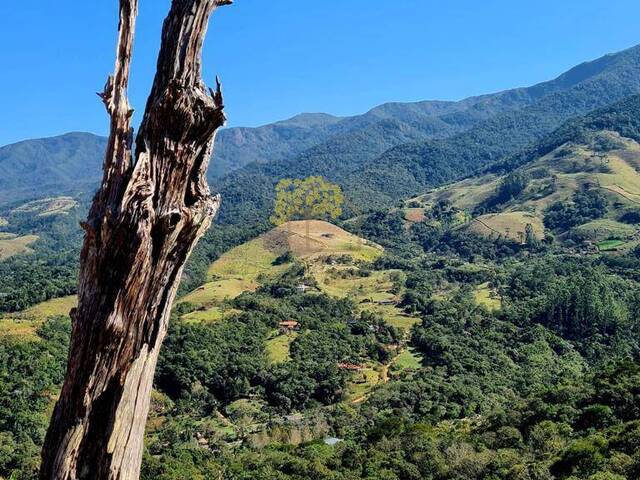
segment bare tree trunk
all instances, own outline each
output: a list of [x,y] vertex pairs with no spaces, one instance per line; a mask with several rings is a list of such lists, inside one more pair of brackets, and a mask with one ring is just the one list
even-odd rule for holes
[[40,478],[48,480],[97,479],[131,480],[139,477],[144,433],[154,372],[160,347],[167,329],[170,310],[185,262],[194,246],[209,226],[220,204],[220,197],[211,197],[206,180],[206,172],[217,129],[224,124],[223,101],[219,81],[215,92],[206,88],[201,78],[201,50],[210,15],[218,6],[230,4],[232,0],[174,0],[164,24],[155,80],[136,141],[136,159],[132,161],[131,109],[126,95],[137,11],[137,0],[120,0],[120,19],[116,66],[101,95],[111,119],[111,130],[104,166],[103,180],[83,228],[86,232],[81,257],[78,307],[71,312],[73,326],[67,374],[44,444]]

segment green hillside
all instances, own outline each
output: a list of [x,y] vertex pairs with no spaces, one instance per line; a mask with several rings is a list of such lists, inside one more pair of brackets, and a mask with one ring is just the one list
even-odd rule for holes
[[[501,175],[492,173],[471,178],[431,191],[408,202],[413,208],[410,216],[416,217],[416,210],[425,217],[433,217],[434,210],[446,205],[458,212],[457,227],[488,237],[501,237],[524,243],[528,224],[538,240],[555,235],[559,241],[581,243],[598,246],[603,242],[617,240],[616,248],[631,248],[637,245],[640,216],[640,144],[629,138],[621,137],[617,132],[599,131],[560,145],[508,174]],[[574,207],[584,198],[592,198],[603,203],[601,211],[581,216]],[[507,192],[509,185],[515,190]]]
[[[149,480],[160,472],[166,479],[177,480],[188,470],[226,479],[273,478],[301,480],[320,470],[329,478],[370,479],[369,471],[399,480],[398,471],[416,472],[417,478],[452,480],[461,471],[473,471],[468,478],[518,479],[519,472],[536,471],[548,479],[633,478],[640,467],[636,442],[638,402],[637,270],[640,261],[634,251],[590,256],[573,254],[546,243],[522,245],[508,238],[490,239],[452,225],[461,217],[443,209],[438,219],[407,223],[399,209],[356,219],[347,226],[366,235],[366,239],[324,222],[286,224],[227,252],[209,266],[207,284],[179,299],[159,362],[147,431],[142,479]],[[12,409],[0,409],[0,431],[5,453],[0,459],[0,475],[31,471],[37,463],[38,448],[63,372],[69,325],[64,315],[75,299],[67,296],[0,319],[0,405],[11,403]]]
[[[578,66],[550,83],[461,101],[382,105],[357,118],[305,115],[258,129],[228,130],[227,167],[239,169],[217,181],[224,194],[223,214],[192,255],[170,318],[170,328],[159,357],[146,434],[141,480],[225,479],[236,480],[628,480],[640,478],[640,106],[638,75],[639,47]],[[46,425],[63,379],[71,326],[68,311],[74,306],[81,228],[90,195],[64,180],[56,191],[33,196],[34,186],[0,206],[0,268],[0,479],[35,479]],[[272,229],[268,219],[275,180],[284,176],[305,176],[318,172],[341,183],[348,199],[338,223],[295,221]],[[43,163],[33,175],[58,175]],[[74,155],[60,169],[78,163]]]
[[418,320],[404,314],[397,306],[402,291],[393,292],[396,270],[383,270],[372,273],[367,271],[368,266],[382,254],[382,248],[365,240],[355,236],[334,225],[320,221],[310,221],[308,226],[305,222],[289,222],[224,254],[209,267],[207,283],[181,298],[179,302],[187,306],[190,311],[181,318],[187,320],[216,321],[238,312],[229,307],[229,303],[244,292],[254,292],[263,284],[275,281],[284,275],[291,267],[292,262],[302,262],[305,274],[304,288],[312,291],[325,293],[336,298],[346,298],[358,304],[358,310],[379,314],[391,325],[405,330]]
[[47,300],[73,294],[77,286],[77,269],[82,233],[79,223],[86,215],[85,198],[81,196],[79,200],[66,196],[47,197],[28,202],[15,202],[9,207],[0,207],[0,216],[4,221],[0,223],[0,304],[0,312],[20,311]]

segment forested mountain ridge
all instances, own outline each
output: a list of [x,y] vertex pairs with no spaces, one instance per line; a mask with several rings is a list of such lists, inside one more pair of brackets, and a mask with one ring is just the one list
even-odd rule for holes
[[23,141],[0,148],[0,206],[38,198],[49,195],[89,193],[94,191],[102,175],[101,169],[106,145],[106,138],[87,133],[76,132],[55,137]]
[[[459,101],[430,101],[382,104],[361,115],[340,118],[321,113],[299,115],[290,119],[255,128],[230,128],[220,132],[209,176],[223,191],[233,189],[232,182],[245,177],[248,182],[272,184],[274,179],[284,175],[305,176],[313,173],[324,174],[354,190],[354,196],[381,203],[417,192],[428,184],[450,179],[516,150],[558,126],[564,119],[579,115],[638,91],[640,46],[576,66],[557,78],[534,86],[474,97]],[[73,194],[93,190],[100,178],[105,138],[79,133],[46,139],[30,140],[0,148],[0,203],[26,201],[45,195]],[[232,192],[231,201],[225,202],[231,217],[238,213]],[[363,190],[361,180],[366,177],[374,185],[371,192]],[[269,202],[258,187],[258,198],[248,199],[253,203]],[[239,167],[242,171],[225,179],[218,178]]]
[[[333,145],[352,144],[356,138],[372,139],[373,151],[365,150],[360,155],[367,159],[395,145],[420,139],[445,137],[462,130],[479,119],[490,115],[501,107],[491,104],[471,113],[474,99],[461,102],[429,102],[384,104],[360,116],[341,118],[322,113],[297,115],[293,118],[254,128],[235,127],[222,130],[217,137],[214,159],[211,163],[209,174],[211,180],[251,163],[262,164],[290,159],[318,145],[335,150]],[[106,138],[86,133],[69,133],[61,136],[23,141],[0,148],[0,204],[30,200],[45,195],[86,193],[95,189],[100,179]]]
[[[352,173],[346,183],[350,188],[359,189],[368,202],[378,198],[394,199],[417,191],[425,186],[441,183],[472,172],[535,143],[567,120],[606,106],[640,91],[640,77],[635,77],[633,72],[640,67],[640,47],[635,47],[613,55],[608,55],[598,60],[578,66],[549,84],[544,84],[534,87],[540,96],[535,101],[525,107],[502,113],[450,139],[421,142],[399,146],[388,151],[360,171]],[[361,185],[364,178],[374,178],[374,186],[363,191]]]
[[[387,118],[360,129],[337,135],[291,159],[261,164],[253,163],[215,182],[216,186],[227,200],[221,211],[221,222],[242,222],[255,221],[261,211],[269,207],[272,197],[272,186],[280,178],[287,176],[323,175],[343,186],[354,212],[374,206],[383,206],[437,184],[468,174],[502,158],[513,154],[542,138],[566,121],[612,103],[640,91],[640,47],[633,48],[579,65],[554,80],[533,86],[466,100],[455,104],[462,112],[441,115],[438,119],[465,125],[465,129],[446,138],[423,140],[415,139],[415,131],[403,122]],[[250,192],[240,192],[237,185],[253,185]],[[472,117],[475,121],[466,123]]]
[[[379,137],[375,154],[398,144],[419,139],[446,137],[463,129],[507,106],[523,100],[521,95],[496,94],[493,101],[480,97],[457,102],[430,101],[411,103],[393,103],[381,105],[361,115],[341,118],[322,113],[306,113],[281,121],[255,128],[235,127],[222,130],[216,138],[215,157],[211,164],[209,176],[213,179],[250,163],[266,163],[290,159],[310,148],[323,144],[329,149],[331,145],[351,141],[349,135]],[[91,134],[78,132],[47,138],[28,140],[0,147],[0,202],[29,200],[43,194],[70,194],[95,188],[100,179],[106,138]]]

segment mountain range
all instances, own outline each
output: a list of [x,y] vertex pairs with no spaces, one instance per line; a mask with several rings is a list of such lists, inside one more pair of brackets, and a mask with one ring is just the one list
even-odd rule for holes
[[[347,191],[348,207],[354,212],[377,206],[389,205],[398,200],[421,192],[430,187],[471,173],[514,154],[539,140],[568,120],[640,92],[640,46],[578,65],[553,80],[528,87],[465,99],[457,102],[429,101],[410,103],[388,103],[374,108],[362,115],[343,118],[321,113],[299,115],[287,120],[255,128],[229,128],[219,134],[209,179],[225,199],[220,221],[228,223],[255,221],[271,204],[274,184],[283,177],[318,174],[338,183]],[[91,193],[101,177],[102,154],[106,140],[102,137],[84,133],[72,133],[58,137],[25,141],[0,148],[0,206],[53,194],[77,195]]]

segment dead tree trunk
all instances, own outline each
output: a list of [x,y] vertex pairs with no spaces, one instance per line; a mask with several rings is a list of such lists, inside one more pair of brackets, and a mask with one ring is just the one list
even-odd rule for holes
[[120,0],[120,19],[116,66],[101,95],[111,119],[111,130],[104,166],[103,180],[83,228],[86,232],[81,257],[78,307],[71,312],[73,327],[67,374],[44,444],[40,479],[52,480],[93,479],[131,480],[139,478],[144,432],[154,372],[160,347],[167,329],[169,315],[183,267],[192,249],[209,226],[220,204],[220,197],[211,197],[206,180],[206,172],[217,129],[224,124],[223,102],[219,81],[215,91],[206,88],[201,78],[201,50],[210,15],[219,6],[230,4],[232,0],[174,0],[164,24],[156,75],[136,141],[135,162],[132,157],[131,109],[126,98],[138,0]]

